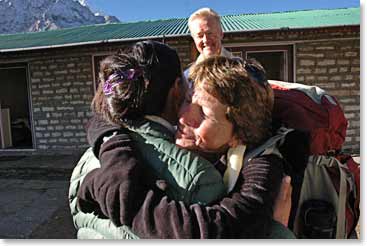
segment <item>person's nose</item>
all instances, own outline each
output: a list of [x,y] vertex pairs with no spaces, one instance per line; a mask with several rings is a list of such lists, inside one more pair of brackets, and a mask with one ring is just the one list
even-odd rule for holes
[[179,121],[180,124],[188,126],[192,128],[198,128],[200,124],[200,122],[199,118],[195,109],[195,105],[191,104],[186,104],[181,107]]
[[202,38],[202,41],[205,45],[208,41],[208,37],[205,33]]

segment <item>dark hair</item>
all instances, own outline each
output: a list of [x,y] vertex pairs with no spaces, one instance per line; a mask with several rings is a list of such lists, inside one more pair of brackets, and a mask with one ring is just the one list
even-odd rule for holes
[[[133,45],[129,51],[126,50],[117,54],[106,57],[100,64],[99,79],[99,86],[92,103],[92,110],[97,113],[101,114],[108,120],[113,123],[120,124],[127,120],[132,120],[147,115],[160,115],[163,111],[169,91],[172,87],[177,77],[181,77],[181,65],[176,51],[168,46],[162,43],[154,41],[142,41]],[[132,69],[135,73],[132,79],[126,79],[116,85],[118,78],[121,81],[121,77],[113,75],[125,74]],[[108,83],[115,83],[109,95],[104,90]]]

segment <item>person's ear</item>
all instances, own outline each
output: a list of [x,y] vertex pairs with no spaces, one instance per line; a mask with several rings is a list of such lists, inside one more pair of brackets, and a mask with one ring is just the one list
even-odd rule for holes
[[186,92],[182,91],[182,87],[181,84],[182,82],[180,77],[177,77],[174,83],[173,90],[173,95],[176,100],[178,108],[181,104],[183,100],[185,93]]
[[180,79],[181,78],[177,77],[173,85],[170,89],[167,96],[165,105],[161,115],[161,117],[165,119],[171,123],[173,125],[177,123],[178,115],[178,111],[181,105],[182,97],[180,90]]
[[178,112],[183,102],[185,96],[185,92],[181,90],[183,89],[182,88],[181,84],[182,82],[180,77],[177,77],[172,88],[171,89],[169,93],[171,95],[169,95],[171,99],[173,113],[178,117]]
[[220,33],[221,31],[220,35],[222,41],[224,37],[224,33],[222,29],[221,29]]
[[242,144],[242,142],[239,138],[238,140],[238,137],[235,135],[234,134],[228,143],[228,146],[232,148]]

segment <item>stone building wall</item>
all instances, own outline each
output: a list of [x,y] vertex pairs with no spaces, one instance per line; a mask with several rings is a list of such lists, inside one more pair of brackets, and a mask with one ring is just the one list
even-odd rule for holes
[[[126,42],[119,43],[103,43],[96,45],[47,49],[4,53],[0,54],[0,64],[9,63],[24,62],[28,64],[31,105],[35,145],[36,150],[42,152],[82,150],[88,147],[84,126],[91,115],[90,104],[94,94],[93,71],[93,55],[99,54],[110,54],[132,43]],[[225,34],[223,45],[240,46],[244,44],[264,45],[271,45],[285,43],[294,45],[295,69],[295,76],[296,82],[317,85],[325,89],[338,98],[349,121],[347,140],[345,149],[353,153],[359,153],[360,135],[360,115],[359,111],[360,79],[360,53],[359,49],[360,36],[359,27],[344,27],[302,30],[291,30],[248,32]],[[176,38],[165,38],[165,42],[177,50],[184,69],[194,60],[196,50],[190,37],[180,37]]]
[[49,57],[31,62],[29,66],[31,81],[31,93],[33,113],[33,118],[36,148],[41,150],[50,149],[73,149],[86,146],[86,135],[83,127],[90,115],[89,107],[93,92],[91,61],[89,56],[80,54],[75,56],[61,57],[57,58]]

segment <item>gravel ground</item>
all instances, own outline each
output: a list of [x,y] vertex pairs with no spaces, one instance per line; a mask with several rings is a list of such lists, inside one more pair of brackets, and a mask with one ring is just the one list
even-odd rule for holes
[[76,239],[76,231],[73,224],[69,208],[67,204],[59,209],[51,216],[50,220],[36,228],[30,236],[30,239]]

